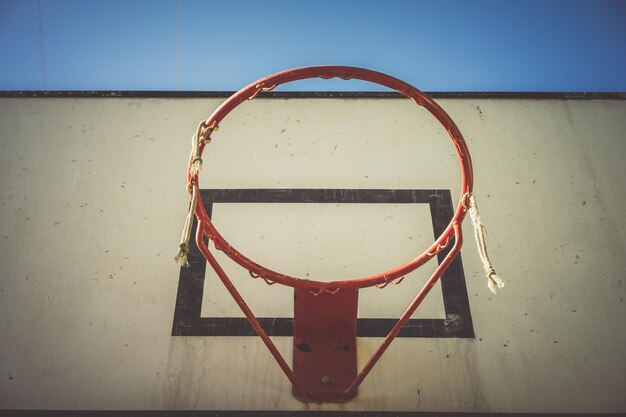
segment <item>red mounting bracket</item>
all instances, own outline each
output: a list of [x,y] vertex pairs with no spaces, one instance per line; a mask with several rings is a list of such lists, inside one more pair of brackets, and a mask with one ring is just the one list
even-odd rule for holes
[[328,402],[348,401],[357,394],[357,387],[353,388],[350,392],[346,392],[357,377],[356,328],[358,297],[358,289],[343,289],[334,294],[327,292],[313,293],[308,290],[294,288],[294,326],[293,371],[297,385],[293,385],[292,394],[303,401]]

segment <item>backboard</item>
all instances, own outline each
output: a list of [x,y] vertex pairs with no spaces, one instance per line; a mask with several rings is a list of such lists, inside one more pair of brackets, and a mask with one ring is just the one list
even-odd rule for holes
[[[499,412],[503,413],[624,412],[626,408],[621,392],[626,383],[623,277],[624,203],[623,129],[626,111],[624,100],[516,99],[466,97],[437,99],[463,131],[474,159],[477,195],[489,234],[490,254],[508,286],[495,297],[488,291],[468,223],[463,251],[365,381],[352,401],[340,404],[303,403],[292,396],[290,384],[198,253],[191,252],[191,268],[181,269],[172,262],[187,206],[184,171],[194,127],[226,98],[130,97],[29,97],[1,99],[0,255],[3,278],[0,294],[2,317],[0,408],[35,410],[204,410],[211,415],[316,412],[402,415],[417,412]],[[275,93],[262,95],[236,109],[220,126],[206,150],[200,186],[206,210],[225,237],[254,261],[287,273],[324,281],[383,272],[418,255],[448,222],[459,195],[459,169],[453,147],[435,119],[409,101],[390,94]],[[431,261],[396,285],[360,290],[357,333],[359,367],[438,263]],[[224,256],[217,255],[284,356],[291,358],[293,323],[293,290],[255,279]]]

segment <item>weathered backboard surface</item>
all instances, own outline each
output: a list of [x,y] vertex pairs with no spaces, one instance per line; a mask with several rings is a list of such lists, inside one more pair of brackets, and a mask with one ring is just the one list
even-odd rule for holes
[[[188,205],[185,173],[192,135],[198,122],[208,116],[226,97],[3,97],[0,104],[0,410],[115,410],[206,410],[208,415],[259,414],[273,411],[346,413],[477,412],[519,413],[626,412],[625,252],[626,102],[622,99],[481,98],[477,96],[437,99],[463,131],[474,161],[476,195],[488,233],[489,254],[507,286],[495,296],[488,291],[468,220],[464,225],[465,241],[461,255],[363,383],[355,400],[341,404],[303,403],[292,397],[290,384],[214,274],[194,252],[190,269],[180,269],[173,261]],[[397,267],[423,251],[447,223],[459,198],[460,172],[451,140],[430,114],[406,99],[374,94],[288,94],[260,97],[241,106],[225,119],[206,149],[200,186],[215,225],[237,249],[262,265],[294,275],[324,280],[365,276]],[[433,261],[411,274],[399,285],[360,290],[357,358],[361,367],[437,265]],[[219,252],[218,258],[290,364],[293,326],[293,290],[254,279]]]

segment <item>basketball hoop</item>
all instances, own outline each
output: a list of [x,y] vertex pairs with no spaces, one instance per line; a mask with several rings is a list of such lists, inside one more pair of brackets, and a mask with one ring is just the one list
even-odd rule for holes
[[[467,213],[476,207],[472,193],[473,177],[471,158],[465,141],[458,127],[443,109],[429,97],[411,85],[388,75],[366,69],[342,66],[313,66],[280,72],[257,81],[238,91],[218,107],[208,119],[200,123],[193,138],[187,178],[191,204],[177,260],[185,265],[194,214],[198,221],[196,240],[199,249],[225,286],[292,384],[294,396],[304,401],[325,402],[348,401],[356,395],[358,387],[460,251],[463,241],[461,225]],[[411,99],[417,104],[425,108],[438,120],[448,133],[455,147],[461,165],[461,191],[456,211],[443,233],[422,253],[404,265],[380,274],[352,279],[327,282],[306,279],[277,272],[255,263],[237,250],[219,233],[206,212],[200,195],[198,177],[202,164],[202,153],[221,121],[235,108],[246,100],[254,99],[259,93],[272,90],[281,84],[311,78],[331,79],[336,77],[346,80],[359,79],[388,87]],[[359,289],[374,286],[382,287],[402,280],[405,275],[420,267],[450,245],[453,241],[452,247],[376,351],[359,372],[356,368],[356,329],[358,294]],[[224,252],[229,258],[247,270],[253,278],[261,278],[269,284],[276,283],[294,288],[294,346],[293,369],[289,366],[205,243],[205,237],[214,242],[216,250]],[[490,267],[490,279],[497,279],[484,249],[483,229],[476,211],[473,217],[477,240],[482,239],[480,254],[486,269]]]

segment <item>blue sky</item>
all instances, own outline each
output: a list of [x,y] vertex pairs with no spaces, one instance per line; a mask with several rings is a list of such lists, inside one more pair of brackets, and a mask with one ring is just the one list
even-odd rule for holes
[[[0,90],[165,90],[232,91],[268,74],[298,66],[328,64],[360,66],[384,72],[402,79],[425,91],[626,91],[626,1],[608,0],[510,0],[442,1],[400,0],[230,0],[226,1],[168,0],[0,0]],[[376,90],[380,87],[354,81],[320,81],[291,83],[282,90]]]

